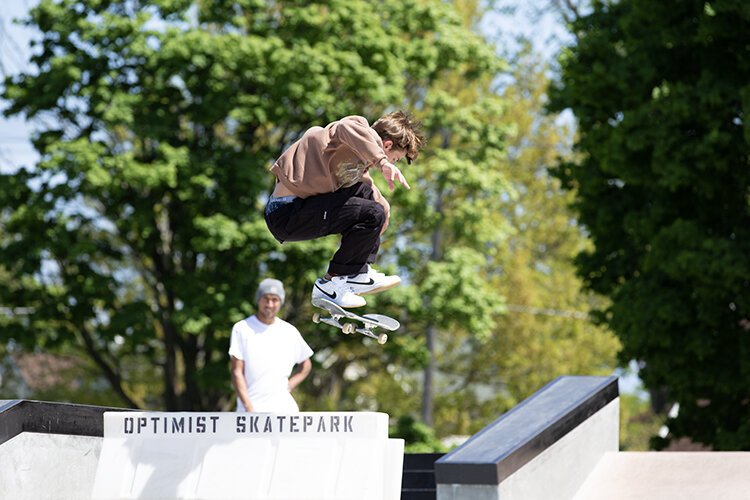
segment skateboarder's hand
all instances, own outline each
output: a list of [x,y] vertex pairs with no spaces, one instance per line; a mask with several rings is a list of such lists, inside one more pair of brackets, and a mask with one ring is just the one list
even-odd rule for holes
[[385,163],[381,170],[384,177],[391,191],[395,190],[395,182],[397,181],[407,189],[411,189],[408,183],[398,167],[390,163]]

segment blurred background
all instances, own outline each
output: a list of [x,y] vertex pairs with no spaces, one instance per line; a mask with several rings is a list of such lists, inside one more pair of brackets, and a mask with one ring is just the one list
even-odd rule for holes
[[[750,448],[750,225],[748,205],[750,133],[745,122],[750,100],[750,7],[732,1],[646,0],[595,1],[291,0],[4,0],[0,10],[0,268],[0,399],[26,398],[169,411],[234,410],[227,351],[232,324],[254,312],[253,295],[261,278],[276,277],[288,288],[282,316],[299,329],[315,352],[313,373],[294,394],[302,410],[374,410],[387,412],[410,451],[446,451],[561,374],[621,376],[621,450]],[[403,286],[368,300],[368,310],[397,317],[403,325],[384,346],[311,322],[311,282],[324,271],[338,239],[279,245],[266,229],[261,212],[272,185],[269,165],[307,129],[354,113],[372,120],[395,109],[407,109],[422,121],[429,141],[419,160],[404,170],[412,189],[391,194],[392,223],[384,238],[378,267],[403,276]]]

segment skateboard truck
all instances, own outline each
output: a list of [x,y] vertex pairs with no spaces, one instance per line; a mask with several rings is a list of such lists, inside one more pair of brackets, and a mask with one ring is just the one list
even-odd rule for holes
[[[387,316],[378,314],[366,314],[361,316],[347,311],[331,301],[321,298],[313,298],[312,305],[326,311],[330,314],[330,317],[324,316],[319,312],[314,313],[312,319],[314,323],[324,323],[335,327],[341,329],[343,333],[349,335],[356,332],[369,337],[376,339],[379,344],[385,344],[389,336],[385,333],[377,333],[373,330],[380,328],[391,331],[395,331],[400,327],[400,323],[396,320]],[[350,321],[340,322],[345,318],[355,321]],[[358,326],[356,322],[361,322],[364,326]]]

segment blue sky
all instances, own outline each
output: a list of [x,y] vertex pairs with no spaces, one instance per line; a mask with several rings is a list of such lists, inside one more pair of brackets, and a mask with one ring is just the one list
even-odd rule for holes
[[[3,77],[17,73],[28,67],[27,63],[30,52],[29,43],[32,32],[16,25],[11,21],[15,18],[24,17],[36,0],[4,0],[0,12],[0,69]],[[29,141],[32,129],[23,117],[14,117],[10,118],[0,117],[0,171],[6,172],[17,168],[23,165],[29,166],[34,164],[38,158]],[[0,110],[5,110],[8,104],[0,99]]]

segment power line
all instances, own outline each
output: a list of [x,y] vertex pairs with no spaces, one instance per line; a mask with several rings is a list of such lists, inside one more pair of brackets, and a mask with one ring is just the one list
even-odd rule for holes
[[29,138],[26,136],[0,136],[0,142],[11,143],[23,143],[28,142]]
[[550,308],[542,308],[520,305],[508,304],[506,306],[507,310],[515,312],[526,313],[534,315],[542,315],[562,317],[567,317],[577,319],[589,319],[588,313],[580,311],[567,311]]
[[24,137],[21,136],[17,137],[0,137],[0,143],[4,143],[7,146],[19,145],[24,146],[30,142],[29,137]]
[[0,314],[4,315],[8,317],[17,316],[26,316],[30,315],[34,312],[34,308],[24,307],[18,307],[12,308],[4,307],[0,307]]
[[6,163],[7,165],[15,167],[15,163],[11,158],[6,152],[4,148],[0,148],[0,160]]
[[[8,62],[12,62],[17,67],[19,71],[26,67],[28,59],[25,53],[17,43],[7,28],[4,17],[0,16],[0,49],[2,49],[3,41],[5,45],[10,50],[2,50],[2,59]],[[4,73],[7,77],[7,69],[5,69]]]

